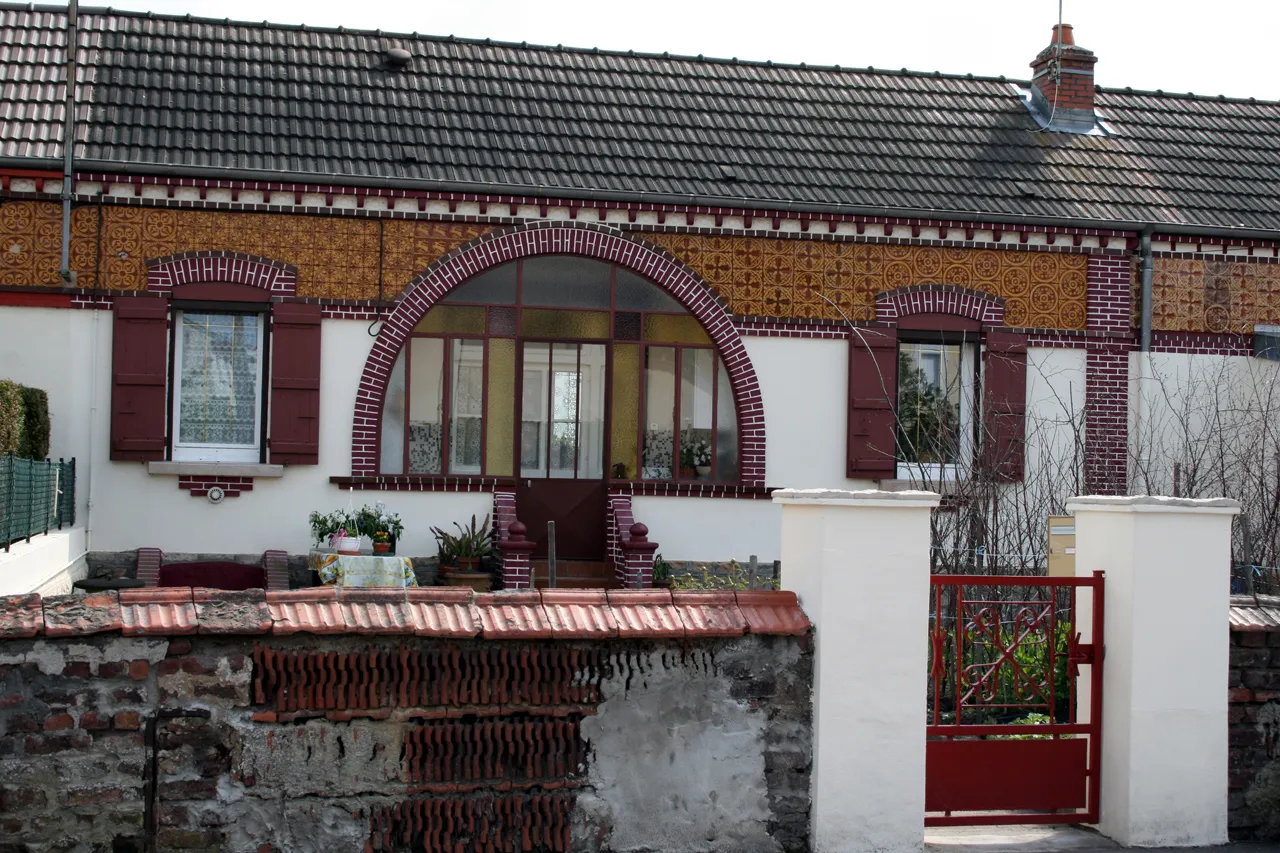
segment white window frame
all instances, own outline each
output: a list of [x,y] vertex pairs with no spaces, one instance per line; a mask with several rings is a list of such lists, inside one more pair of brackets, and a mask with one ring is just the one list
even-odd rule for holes
[[[965,341],[960,344],[960,386],[958,463],[914,463],[899,460],[896,465],[896,476],[898,480],[910,481],[913,486],[924,486],[933,483],[955,481],[961,478],[961,472],[970,469],[973,461],[975,418],[978,414],[980,389],[977,380],[977,361],[981,356],[981,347],[978,341]],[[912,341],[908,339],[899,343],[911,345],[925,342]],[[937,346],[953,346],[958,344],[941,343]]]
[[263,389],[265,361],[265,339],[266,315],[257,312],[194,310],[189,312],[196,314],[221,313],[247,315],[252,314],[258,318],[258,358],[254,397],[256,402],[253,434],[256,440],[250,445],[181,442],[181,402],[182,398],[183,318],[187,311],[177,310],[174,314],[175,331],[174,340],[174,363],[172,379],[172,406],[173,436],[171,457],[173,461],[224,462],[247,462],[256,463],[261,461],[261,440],[264,403],[263,398]]

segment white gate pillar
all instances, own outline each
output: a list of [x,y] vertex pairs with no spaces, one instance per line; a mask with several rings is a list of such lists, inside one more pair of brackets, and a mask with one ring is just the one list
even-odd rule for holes
[[1228,722],[1227,718],[1231,520],[1241,506],[1230,499],[1190,499],[1138,496],[1073,498],[1066,508],[1075,515],[1077,575],[1106,571],[1105,587],[1100,831],[1122,845],[1147,847],[1220,845],[1227,842]]
[[935,493],[821,490],[779,490],[772,497],[782,507],[782,586],[795,592],[815,628],[814,695],[814,742],[811,791],[811,849],[817,853],[909,853],[923,849],[930,553],[930,512],[941,500]]

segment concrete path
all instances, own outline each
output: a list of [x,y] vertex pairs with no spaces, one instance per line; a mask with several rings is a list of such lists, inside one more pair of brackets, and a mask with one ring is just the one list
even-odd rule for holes
[[[1121,848],[1109,839],[1086,827],[1020,825],[1015,826],[927,828],[925,832],[925,853],[1113,853]],[[1280,853],[1280,843],[1242,843],[1221,847],[1196,849],[1216,851],[1223,853]],[[1189,849],[1149,848],[1142,853],[1157,853],[1162,850],[1171,853],[1188,853]]]

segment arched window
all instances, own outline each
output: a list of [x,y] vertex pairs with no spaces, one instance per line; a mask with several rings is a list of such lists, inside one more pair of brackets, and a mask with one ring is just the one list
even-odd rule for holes
[[678,481],[736,482],[740,476],[737,411],[726,369],[705,329],[681,304],[652,283],[621,266],[579,257],[552,255],[514,261],[482,273],[454,289],[418,322],[396,362],[384,397],[379,450],[381,474]]

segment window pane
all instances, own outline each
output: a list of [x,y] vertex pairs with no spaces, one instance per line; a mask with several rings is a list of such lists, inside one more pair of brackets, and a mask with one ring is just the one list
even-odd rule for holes
[[417,325],[413,331],[418,332],[483,335],[485,331],[485,309],[481,307],[469,307],[438,305],[431,309]]
[[960,347],[956,345],[903,343],[899,348],[898,405],[898,442],[901,461],[913,463],[955,463],[958,457],[961,384]]
[[489,335],[512,336],[516,335],[516,309],[512,307],[493,307],[488,309],[489,313]]
[[711,340],[696,318],[690,315],[680,316],[654,314],[644,316],[644,340],[652,341],[711,345]]
[[575,477],[575,462],[577,454],[577,418],[579,399],[578,351],[577,344],[558,344],[552,344],[551,401],[552,427],[549,473],[550,477],[571,478]]
[[581,344],[581,368],[579,384],[580,403],[579,414],[579,434],[578,479],[597,479],[603,476],[605,387],[606,347],[601,344]]
[[717,358],[717,367],[716,456],[714,476],[718,482],[734,482],[739,479],[738,456],[738,429],[737,416],[732,387],[723,361]]
[[610,308],[610,265],[604,262],[569,256],[546,256],[524,260],[521,284],[521,302],[526,305],[589,308]]
[[710,479],[712,462],[713,400],[713,383],[714,355],[710,349],[683,349],[681,364],[680,478]]
[[638,434],[640,419],[640,372],[641,346],[632,344],[614,344],[611,437],[611,477],[618,479],[637,479]]
[[489,341],[489,352],[488,397],[486,449],[486,474],[490,476],[511,476],[513,472],[513,460],[515,385],[515,365],[516,343],[510,339],[494,338]]
[[654,284],[629,271],[619,267],[616,272],[616,290],[615,301],[617,310],[650,311],[684,313],[686,309],[676,300]]
[[610,328],[608,312],[599,311],[587,311],[532,309],[522,309],[521,332],[527,336],[558,338],[608,339]]
[[546,452],[548,419],[550,344],[542,342],[528,342],[523,345],[522,401],[521,416],[521,477],[546,477]]
[[405,379],[406,347],[397,358],[389,379],[385,393],[382,417],[380,452],[380,473],[385,474],[404,474],[405,412]]
[[254,446],[258,443],[257,433],[259,398],[260,345],[260,319],[258,315],[207,314],[183,312],[181,331],[181,369],[179,393],[179,425],[178,442],[186,444],[208,444]]
[[673,479],[674,445],[674,409],[676,382],[675,367],[675,349],[667,347],[647,347],[646,352],[644,405],[645,403],[642,476],[646,479]]
[[483,380],[484,346],[481,340],[453,340],[450,347],[451,353],[449,442],[449,474],[479,474],[481,469],[481,456],[483,413]]
[[443,419],[444,340],[439,338],[414,338],[410,340],[409,379],[409,474],[441,474]]
[[440,301],[484,304],[514,305],[516,301],[516,262],[511,262],[477,275],[457,287]]

